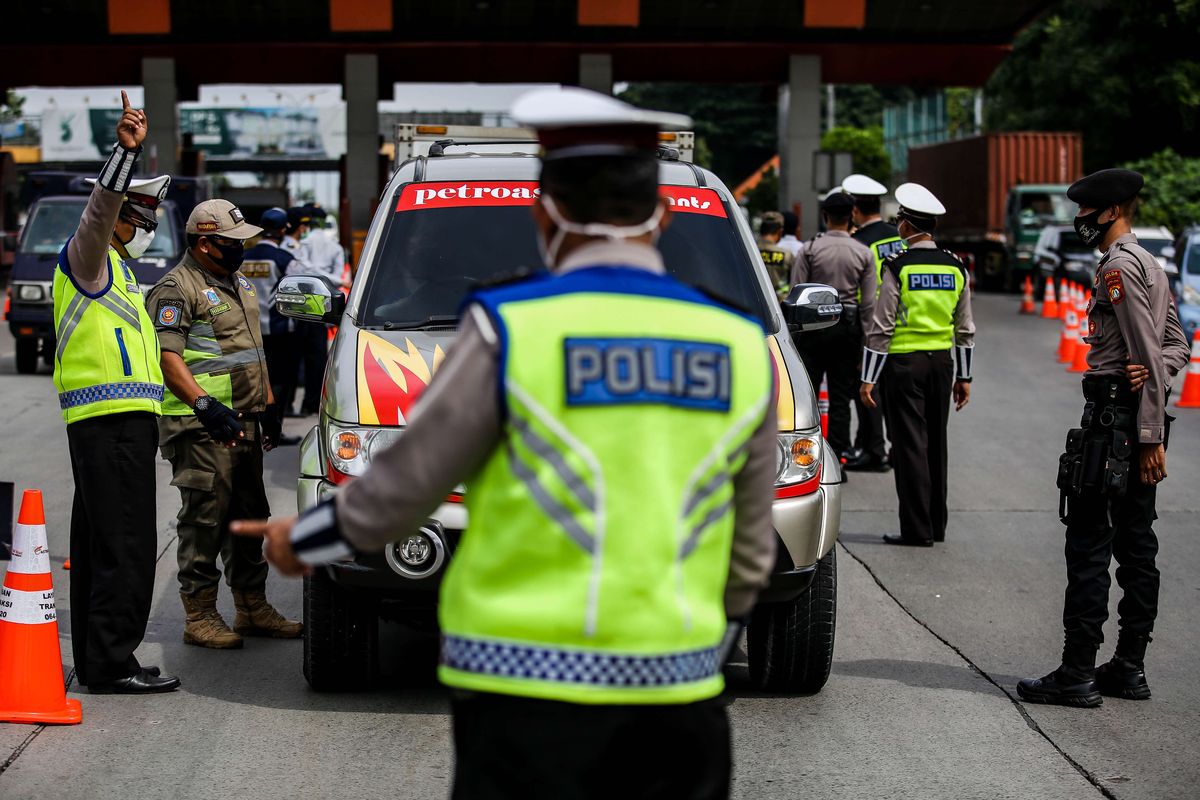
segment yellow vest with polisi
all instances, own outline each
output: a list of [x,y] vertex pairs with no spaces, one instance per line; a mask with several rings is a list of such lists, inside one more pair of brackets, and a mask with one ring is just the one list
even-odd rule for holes
[[716,696],[723,687],[718,650],[726,625],[723,603],[733,532],[733,476],[744,465],[749,438],[762,421],[772,397],[773,374],[761,323],[723,307],[667,276],[621,267],[594,267],[480,292],[472,297],[492,319],[501,342],[499,398],[506,411],[502,443],[468,484],[469,526],[442,583],[439,611],[443,640],[440,680],[456,688],[581,703],[688,703]]
[[78,287],[71,276],[64,246],[54,273],[53,298],[56,345],[54,379],[64,419],[68,424],[97,416],[139,411],[160,415],[164,389],[157,335],[145,307],[136,277],[111,247],[107,253],[109,264],[109,285],[99,294],[90,296]]
[[886,267],[899,281],[900,295],[895,327],[889,348],[890,353],[949,350],[954,346],[954,313],[960,297],[966,286],[966,272],[961,262],[952,254],[940,249],[918,248],[910,250],[887,260]]

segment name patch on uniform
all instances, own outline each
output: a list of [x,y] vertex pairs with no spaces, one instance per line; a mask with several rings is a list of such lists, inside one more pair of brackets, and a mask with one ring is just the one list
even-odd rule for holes
[[214,306],[209,309],[210,318],[213,318],[230,310],[230,305],[227,303],[224,303]]
[[271,277],[271,268],[274,262],[267,260],[248,260],[243,262],[239,269],[242,274],[248,278],[254,279],[267,278]]
[[238,274],[237,279],[239,285],[248,295],[253,296],[256,294],[253,286],[246,278]]
[[1117,268],[1103,273],[1103,278],[1106,291],[1110,299],[1113,304],[1118,304],[1122,302],[1125,296],[1123,286],[1121,272]]
[[729,349],[726,345],[706,342],[652,338],[571,338],[564,341],[565,372],[567,405],[574,406],[641,404],[669,405],[701,410],[728,411],[730,407],[731,365]]
[[908,291],[933,290],[955,290],[956,286],[954,275],[950,274],[910,273],[908,277]]
[[210,305],[215,306],[221,302],[219,297],[215,290],[207,289],[204,294]]
[[182,303],[175,300],[163,300],[158,302],[157,311],[157,324],[166,327],[175,327],[178,325],[180,316],[182,309]]

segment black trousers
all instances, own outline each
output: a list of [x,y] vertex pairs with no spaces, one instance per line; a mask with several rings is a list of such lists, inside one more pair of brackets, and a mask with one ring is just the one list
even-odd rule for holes
[[856,316],[852,319],[844,319],[831,328],[797,335],[795,341],[815,392],[819,392],[823,377],[828,379],[829,407],[828,440],[836,455],[840,455],[851,447],[850,427],[851,415],[850,404],[859,387],[859,371],[857,367],[861,356],[861,330]]
[[953,359],[949,350],[890,354],[885,365],[883,380],[880,386],[892,445],[891,455],[898,500],[901,536],[908,540],[943,541],[947,523],[947,427],[954,376]]
[[81,684],[116,680],[136,673],[141,668],[133,653],[143,639],[152,603],[157,550],[155,487],[158,430],[154,414],[133,412],[96,417],[67,425],[67,431],[75,488],[71,522],[70,553],[72,564],[70,593],[72,646],[77,675]]
[[264,350],[270,383],[276,401],[286,409],[291,407],[297,387],[301,357],[298,338],[295,332],[263,335]]
[[881,386],[877,386],[874,395],[876,405],[873,409],[864,405],[858,392],[854,392],[854,400],[858,423],[854,444],[855,448],[862,450],[867,456],[877,461],[883,461],[887,456],[887,446],[884,428],[883,391]]
[[1103,642],[1103,626],[1108,616],[1108,601],[1111,582],[1109,568],[1113,556],[1117,561],[1116,579],[1124,594],[1118,605],[1119,623],[1123,633],[1149,637],[1157,614],[1160,577],[1155,561],[1158,550],[1158,542],[1152,526],[1155,519],[1156,486],[1142,484],[1136,475],[1131,474],[1125,496],[1112,498],[1096,495],[1068,498],[1068,521],[1065,546],[1067,581],[1063,620],[1067,642],[1094,647]]
[[455,695],[452,704],[456,762],[452,797],[456,800],[486,800],[505,798],[560,800],[623,800],[671,798],[706,800],[728,797],[731,771],[730,734],[725,707],[718,699],[686,705],[630,706],[595,706],[477,693]]
[[329,345],[326,326],[322,323],[298,322],[295,334],[299,342],[300,358],[304,368],[304,397],[301,408],[306,412],[316,413],[319,409]]

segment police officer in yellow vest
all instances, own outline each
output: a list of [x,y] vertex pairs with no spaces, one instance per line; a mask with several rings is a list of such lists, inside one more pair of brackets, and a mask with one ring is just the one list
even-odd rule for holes
[[[874,260],[877,290],[882,281],[883,262],[889,256],[902,252],[905,246],[894,225],[883,220],[881,214],[882,197],[888,193],[884,185],[864,174],[852,174],[842,181],[842,189],[854,198],[852,221],[854,228],[853,238],[868,247]],[[881,472],[889,469],[883,412],[879,404],[881,393],[875,393],[876,405],[873,409],[864,404],[859,393],[854,393],[858,425],[853,452],[844,465],[844,470],[851,471]]]
[[947,522],[947,471],[948,453],[946,431],[951,395],[960,411],[969,400],[975,328],[971,308],[967,271],[955,255],[936,246],[932,237],[937,217],[945,213],[944,205],[924,186],[908,182],[895,190],[900,207],[898,230],[909,249],[885,259],[882,285],[863,351],[861,399],[868,407],[876,404],[871,392],[882,374],[883,405],[892,441],[892,460],[899,503],[900,535],[883,537],[888,544],[927,546],[944,539]]
[[[183,504],[178,515],[178,563],[181,597],[186,613],[184,643],[219,649],[241,648],[244,635],[296,638],[302,634],[302,624],[284,619],[265,599],[267,565],[256,543],[229,537],[226,524],[232,519],[270,514],[263,483],[263,451],[275,447],[281,435],[281,418],[270,387],[263,348],[256,289],[240,271],[245,241],[263,230],[245,222],[238,207],[220,198],[196,205],[186,224],[188,247],[180,264],[163,277],[148,294],[147,303],[161,342],[163,375],[168,389],[163,403],[159,442],[164,456],[170,461]],[[220,575],[215,562],[220,554],[238,613],[231,631],[215,607]]]
[[440,368],[403,437],[359,478],[294,522],[239,523],[239,531],[266,535],[268,556],[282,571],[296,573],[358,551],[375,551],[421,524],[457,482],[466,479],[470,525],[442,583],[439,614],[443,638],[439,678],[452,689],[457,758],[454,797],[727,797],[731,748],[722,692],[722,644],[731,641],[729,623],[749,613],[773,558],[771,507],[776,458],[772,371],[760,323],[669,277],[654,243],[671,214],[657,193],[656,131],[690,124],[679,115],[648,112],[582,89],[537,90],[517,100],[512,115],[537,130],[544,148],[540,198],[532,208],[548,266],[554,271],[468,295],[458,341]]
[[171,691],[181,685],[177,678],[160,674],[159,667],[142,667],[134,654],[144,635],[152,603],[157,549],[155,501],[156,420],[163,396],[158,341],[144,305],[136,277],[123,260],[146,252],[157,225],[156,208],[166,193],[169,177],[131,180],[149,125],[144,111],[131,108],[123,91],[124,110],[116,129],[118,141],[95,183],[77,230],[62,249],[54,276],[53,295],[57,343],[53,378],[67,429],[75,488],[71,525],[71,617],[72,645],[77,679],[93,693],[138,693]]

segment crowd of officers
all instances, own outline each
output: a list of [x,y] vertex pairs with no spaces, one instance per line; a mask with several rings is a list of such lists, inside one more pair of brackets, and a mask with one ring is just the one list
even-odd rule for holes
[[[795,342],[815,391],[826,382],[829,399],[827,440],[848,471],[884,472],[894,467],[900,518],[900,534],[883,536],[889,544],[927,547],[944,540],[947,521],[947,423],[951,399],[959,410],[969,401],[975,333],[967,271],[958,257],[937,247],[933,239],[937,219],[946,209],[925,187],[910,183],[899,186],[895,193],[899,208],[896,225],[882,220],[881,201],[888,189],[866,175],[854,174],[825,196],[821,205],[822,233],[802,244],[795,236],[796,216],[777,212],[764,213],[760,226],[760,253],[782,298],[795,284],[818,283],[834,287],[844,310],[836,327],[797,336]],[[850,437],[852,403],[856,404],[859,423],[856,439]],[[893,443],[891,453],[886,452],[884,417]]]
[[[263,482],[263,452],[299,439],[283,437],[282,420],[291,414],[301,362],[305,379],[301,413],[316,413],[328,341],[325,325],[295,325],[270,308],[275,288],[284,275],[318,273],[342,284],[344,259],[341,247],[323,232],[307,235],[320,209],[267,210],[259,227],[246,222],[238,208],[224,199],[197,204],[185,224],[187,248],[181,260],[145,296],[123,259],[141,256],[155,235],[157,206],[165,198],[170,178],[132,179],[149,125],[144,111],[131,108],[123,93],[124,107],[113,152],[98,177],[75,233],[63,248],[55,274],[54,307],[58,342],[54,378],[67,428],[75,487],[70,550],[74,566],[71,594],[72,640],[77,679],[94,693],[170,692],[181,684],[155,666],[142,666],[133,655],[144,635],[151,604],[156,557],[155,462],[158,454],[170,462],[180,497],[177,552],[180,593],[186,616],[183,638],[187,644],[220,649],[241,648],[244,636],[299,638],[303,625],[280,615],[265,598],[268,567],[259,541],[229,537],[228,524],[232,519],[266,517],[270,512]],[[231,628],[216,609],[220,558],[237,614]]]

